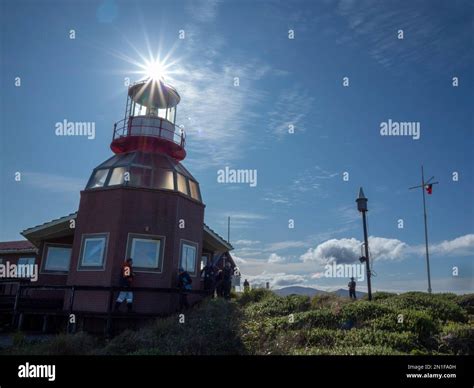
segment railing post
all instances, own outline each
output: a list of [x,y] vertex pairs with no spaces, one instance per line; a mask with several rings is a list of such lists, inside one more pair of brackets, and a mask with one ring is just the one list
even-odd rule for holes
[[18,313],[19,303],[21,295],[22,290],[21,283],[19,283],[15,297],[14,308],[13,310],[12,325],[14,328],[16,325],[17,317]]
[[107,313],[106,332],[106,336],[107,338],[111,338],[112,330],[112,311],[114,291],[113,287],[111,285],[109,292],[109,296]]
[[71,316],[73,313],[73,309],[75,294],[75,286],[72,286],[71,291],[70,299],[69,304],[69,313],[68,318],[67,316],[68,322],[67,327],[68,333],[75,333],[76,331],[76,321],[74,318],[74,323],[71,324]]

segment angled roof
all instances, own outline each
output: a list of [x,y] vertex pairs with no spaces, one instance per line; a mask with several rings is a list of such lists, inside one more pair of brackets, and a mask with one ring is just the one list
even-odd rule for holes
[[[70,221],[77,218],[77,212],[68,215],[24,230],[21,234],[37,247],[41,241],[47,238],[53,238],[71,235],[74,233],[74,229],[70,229]],[[208,226],[204,223],[203,228],[204,234],[203,238],[205,243],[217,251],[224,252],[233,250],[233,246]]]
[[208,226],[208,225],[204,224],[204,241],[208,243],[214,248],[219,251],[228,251],[233,250],[233,246],[227,241]]
[[37,252],[37,248],[30,242],[26,240],[20,240],[18,241],[17,241],[0,242],[0,254],[13,253],[35,253]]
[[21,232],[22,235],[35,245],[38,247],[41,241],[47,238],[54,238],[66,236],[74,234],[74,229],[70,228],[70,221],[76,218],[78,212],[75,212],[63,217],[56,219],[50,221],[27,229]]

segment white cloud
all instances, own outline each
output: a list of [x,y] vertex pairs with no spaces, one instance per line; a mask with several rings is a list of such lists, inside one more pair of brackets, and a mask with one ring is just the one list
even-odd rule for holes
[[308,246],[308,242],[306,241],[290,240],[286,241],[282,241],[274,243],[267,244],[265,247],[265,251],[277,251],[292,248],[303,248]]
[[247,262],[246,260],[238,256],[232,255],[232,257],[235,263],[238,265],[246,264]]
[[217,10],[219,2],[218,0],[193,0],[186,5],[186,10],[190,15],[196,22],[205,23],[213,22],[217,15]]
[[450,241],[447,240],[440,243],[434,244],[431,247],[431,253],[441,255],[446,254],[458,254],[460,255],[473,254],[474,250],[474,234],[469,234],[456,238]]
[[260,241],[256,240],[249,240],[241,239],[243,240],[238,240],[233,243],[235,245],[246,246],[250,246],[255,245],[260,243]]
[[271,253],[269,257],[268,258],[268,263],[271,264],[283,263],[287,260],[284,257],[280,256],[275,253]]
[[[362,254],[361,249],[362,242],[354,238],[343,238],[341,239],[330,239],[310,249],[300,257],[303,262],[316,262],[322,265],[334,261],[338,263],[349,263],[356,262]],[[370,255],[372,260],[401,260],[413,256],[421,257],[424,253],[424,245],[412,246],[397,239],[370,236],[369,241]],[[430,252],[434,255],[442,256],[461,255],[466,255],[474,253],[474,234],[469,234],[450,241],[444,241],[430,246]]]
[[[268,129],[279,138],[281,138],[285,135],[289,134],[289,125],[293,125],[295,133],[300,132],[304,132],[306,129],[306,121],[308,113],[311,111],[314,120],[314,98],[303,88],[294,86],[290,89],[282,91],[274,105],[274,109],[267,114],[268,118]],[[312,128],[314,128],[315,121],[312,121]]]
[[355,261],[358,259],[360,243],[359,241],[353,238],[350,239],[344,238],[342,239],[331,239],[320,244],[315,248],[311,248],[301,256],[302,261],[306,262],[309,261],[315,261],[323,264],[329,262],[336,261],[339,263],[350,263]]
[[275,273],[270,273],[264,272],[260,274],[253,276],[246,276],[252,287],[265,287],[266,283],[269,282],[271,288],[275,288],[284,287],[288,286],[301,284],[305,282],[306,280],[305,276],[301,275],[284,273],[283,272]]

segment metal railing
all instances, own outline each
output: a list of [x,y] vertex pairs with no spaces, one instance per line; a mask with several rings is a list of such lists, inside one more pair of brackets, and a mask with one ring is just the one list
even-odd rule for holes
[[185,147],[185,131],[178,127],[179,133],[175,131],[176,127],[173,123],[163,118],[156,116],[132,116],[130,117],[119,121],[114,124],[113,140],[133,136],[141,136],[154,137],[164,139],[174,143],[183,148]]
[[[114,294],[121,291],[152,293],[179,294],[184,292],[178,288],[162,288],[156,287],[152,288],[146,287],[132,287],[128,288],[113,286],[95,286],[73,285],[34,285],[30,283],[24,284],[18,282],[18,288],[15,296],[12,314],[12,326],[21,329],[23,318],[23,313],[29,313],[21,307],[21,301],[23,294],[26,290],[61,290],[65,291],[64,297],[66,297],[66,292],[69,291],[68,309],[64,308],[60,310],[50,311],[43,311],[44,314],[59,312],[69,315],[76,313],[83,314],[90,314],[90,311],[76,310],[74,307],[74,302],[77,291],[100,291],[108,293],[107,310],[96,315],[106,316],[106,332],[109,336],[111,332],[113,315],[118,315],[113,313],[113,306],[115,299]],[[208,296],[209,292],[205,290],[186,290],[185,294]],[[75,324],[72,328],[68,322],[68,331],[75,331]],[[139,317],[141,314],[134,314],[130,317]],[[159,316],[156,314],[150,314],[148,315]]]

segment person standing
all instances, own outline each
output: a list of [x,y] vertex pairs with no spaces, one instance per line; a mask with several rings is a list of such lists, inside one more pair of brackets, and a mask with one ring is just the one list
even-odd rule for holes
[[206,265],[201,272],[201,276],[202,274],[204,278],[204,288],[208,293],[211,297],[214,297],[215,290],[216,276],[215,269],[211,262],[210,261],[206,263]]
[[230,299],[230,295],[232,286],[232,283],[233,271],[230,263],[226,262],[223,272],[223,295],[225,299]]
[[223,272],[220,268],[217,272],[215,279],[216,279],[215,284],[217,295],[219,297],[223,297],[224,295],[224,289],[223,276]]
[[348,284],[349,291],[349,295],[351,299],[357,299],[356,294],[356,283],[353,276],[352,278],[351,276],[351,280]]
[[183,269],[185,268],[179,267],[178,277],[179,299],[179,309],[181,310],[189,308],[189,305],[187,297],[187,292],[192,289],[192,280],[188,272]]
[[115,303],[114,311],[119,311],[120,306],[125,300],[127,305],[127,310],[129,313],[132,312],[133,300],[133,292],[129,290],[131,288],[134,276],[133,269],[133,258],[128,258],[124,263],[121,269],[120,280],[118,285],[125,290],[121,290]]
[[250,288],[250,285],[247,279],[246,278],[243,284],[244,290],[244,292],[249,292]]

